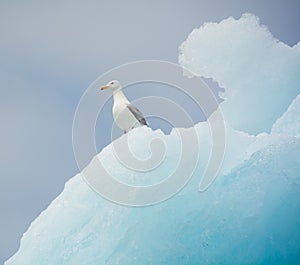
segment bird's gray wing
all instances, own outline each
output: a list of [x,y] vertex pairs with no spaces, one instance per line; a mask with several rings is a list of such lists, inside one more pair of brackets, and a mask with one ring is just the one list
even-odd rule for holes
[[132,104],[128,104],[127,107],[129,110],[135,117],[140,123],[140,124],[148,126],[148,125],[143,115],[140,110],[133,105]]

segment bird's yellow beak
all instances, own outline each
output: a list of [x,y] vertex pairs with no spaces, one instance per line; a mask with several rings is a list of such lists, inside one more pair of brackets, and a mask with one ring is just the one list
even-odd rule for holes
[[104,86],[103,87],[102,85],[101,90],[104,90],[110,87],[107,85]]

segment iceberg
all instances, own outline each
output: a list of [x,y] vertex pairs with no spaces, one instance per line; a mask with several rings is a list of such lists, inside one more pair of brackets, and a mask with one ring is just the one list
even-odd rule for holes
[[194,29],[180,47],[179,61],[181,65],[196,75],[211,78],[218,83],[220,87],[224,88],[222,107],[224,115],[233,128],[253,134],[258,134],[262,132],[270,132],[273,124],[286,110],[292,101],[300,92],[300,53],[299,44],[291,47],[274,38],[265,26],[260,25],[257,17],[251,14],[244,14],[238,21],[231,17],[218,23],[206,23],[198,29]]
[[[237,138],[242,151],[236,146],[227,145],[226,156],[231,156],[224,162],[224,166],[213,185],[206,192],[199,192],[198,186],[205,167],[204,163],[199,163],[192,179],[177,195],[170,199],[154,206],[136,208],[120,206],[100,197],[90,188],[79,174],[67,182],[64,190],[32,224],[21,240],[20,250],[4,265],[19,264],[147,264],[297,264],[300,259],[300,230],[299,226],[300,206],[299,196],[300,192],[300,139],[294,136],[278,134],[266,134],[255,137],[239,133],[229,128],[228,138],[234,142]],[[140,184],[153,181],[152,176],[158,180],[159,172],[163,174],[176,159],[167,153],[168,165],[144,174],[141,179],[138,173],[134,174],[113,158],[110,145],[98,155],[98,159],[107,165],[107,169],[123,180],[129,183]],[[155,134],[162,138],[169,138],[170,145],[167,150],[177,145],[173,135],[165,136],[159,131],[152,132],[150,128],[138,128],[130,133],[151,136]],[[209,141],[208,137],[204,137],[205,126],[198,124],[196,129],[202,132],[200,141]],[[147,136],[138,140],[140,144],[147,141]]]
[[[275,41],[270,41],[271,36],[266,29],[259,26],[257,18],[248,14],[237,20],[230,18],[218,24],[207,24],[199,30],[204,31],[218,43],[221,49],[210,62],[203,59],[215,52],[215,46],[207,45],[207,41],[197,29],[181,47],[180,62],[198,76],[210,76],[226,89],[227,96],[220,106],[225,113],[226,145],[223,163],[215,180],[209,188],[203,192],[199,192],[199,185],[208,164],[212,141],[208,122],[202,122],[191,128],[173,129],[169,136],[158,130],[154,131],[146,127],[137,128],[124,135],[102,150],[90,163],[85,170],[72,178],[67,182],[63,191],[37,219],[33,221],[27,232],[23,235],[18,252],[4,263],[7,265],[18,265],[22,264],[39,265],[79,265],[120,264],[124,265],[161,264],[300,264],[300,228],[299,224],[300,210],[300,181],[299,92],[299,79],[296,75],[300,63],[294,58],[295,50]],[[191,178],[183,188],[171,198],[151,206],[143,207],[127,207],[112,202],[100,196],[85,181],[84,173],[97,169],[95,164],[100,162],[113,177],[124,183],[137,186],[150,185],[162,181],[174,171],[180,158],[180,133],[187,136],[191,130],[196,130],[200,151],[198,162]],[[244,61],[240,50],[227,54],[226,47],[236,47],[234,42],[244,42],[243,37],[253,39],[252,43],[262,46],[271,44],[271,54],[265,55],[266,49],[261,50],[263,58],[261,63],[267,77],[274,78],[274,73],[272,69],[267,70],[272,64],[270,57],[278,49],[289,50],[293,56],[287,58],[282,53],[279,61],[291,59],[285,71],[287,83],[281,83],[282,75],[278,76],[282,89],[281,100],[274,96],[274,100],[264,102],[264,97],[269,93],[275,95],[279,87],[270,87],[269,78],[263,78],[262,73],[255,75],[258,71],[254,66],[242,72],[235,64],[243,65]],[[115,142],[128,142],[131,152],[139,159],[145,159],[151,155],[151,142],[156,138],[165,144],[164,161],[148,172],[141,172],[127,167],[115,156],[114,147]],[[219,40],[230,38],[227,32],[235,32],[235,40],[223,43]],[[246,98],[257,107],[241,106],[238,101],[244,102]],[[224,65],[223,52],[235,60]],[[263,104],[268,107],[265,114],[259,112]],[[251,76],[242,84],[242,75]],[[240,116],[231,116],[235,108]],[[203,54],[198,54],[198,50],[203,50]],[[244,88],[244,84],[249,82],[249,86]]]

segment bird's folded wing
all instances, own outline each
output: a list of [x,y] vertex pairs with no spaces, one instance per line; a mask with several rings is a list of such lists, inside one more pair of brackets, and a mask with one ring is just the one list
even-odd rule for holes
[[127,107],[129,110],[142,125],[144,125],[148,126],[148,125],[143,115],[140,110],[133,105],[132,104],[128,104]]

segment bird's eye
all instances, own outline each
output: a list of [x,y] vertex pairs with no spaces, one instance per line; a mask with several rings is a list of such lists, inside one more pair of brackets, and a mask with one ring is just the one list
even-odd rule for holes
[[114,82],[111,82],[111,84],[114,84]]

